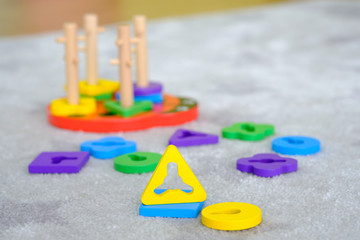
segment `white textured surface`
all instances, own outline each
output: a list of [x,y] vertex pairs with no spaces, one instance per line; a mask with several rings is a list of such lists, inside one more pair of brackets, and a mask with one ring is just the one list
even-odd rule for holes
[[[54,42],[55,37],[62,36],[61,32],[18,38],[0,39],[1,123],[0,238],[5,239],[245,239],[358,239],[360,232],[360,183],[359,179],[360,157],[360,5],[358,1],[347,2],[343,1],[288,4],[263,8],[192,17],[168,19],[152,22],[148,26],[150,65],[150,73],[153,78],[164,83],[166,92],[195,97],[200,103],[200,116],[198,120],[183,127],[217,133],[223,127],[237,121],[250,121],[271,123],[276,126],[276,137],[293,134],[313,136],[321,140],[323,148],[320,154],[298,158],[300,167],[297,172],[269,179],[254,176],[236,171],[235,162],[237,158],[270,151],[272,137],[260,142],[245,142],[222,139],[218,145],[179,149],[208,193],[206,205],[227,201],[249,202],[258,206],[263,210],[263,221],[260,226],[246,231],[225,232],[208,229],[201,224],[200,219],[145,218],[138,216],[140,197],[151,175],[125,175],[114,170],[112,161],[100,161],[92,158],[78,175],[29,175],[27,165],[42,151],[77,151],[82,141],[99,138],[105,135],[65,131],[49,126],[45,114],[46,105],[53,99],[62,95],[64,80],[63,46]],[[164,152],[167,140],[177,127],[169,127],[138,132],[114,134],[137,141],[140,151]],[[107,32],[100,37],[100,74],[106,78],[116,78],[117,69],[108,64],[109,59],[117,56],[114,41],[116,34],[114,26],[110,26]]]

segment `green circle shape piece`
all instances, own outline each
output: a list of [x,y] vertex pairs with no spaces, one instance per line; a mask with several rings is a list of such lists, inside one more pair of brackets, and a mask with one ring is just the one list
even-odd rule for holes
[[131,153],[119,156],[114,159],[114,169],[120,172],[132,174],[137,173],[141,173],[150,172],[154,171],[156,167],[162,156],[162,155],[158,153],[148,152],[134,152],[136,153]]

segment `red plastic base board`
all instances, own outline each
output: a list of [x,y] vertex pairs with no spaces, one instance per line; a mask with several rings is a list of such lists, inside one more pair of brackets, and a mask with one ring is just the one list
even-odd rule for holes
[[97,112],[94,114],[83,116],[60,117],[52,115],[48,105],[47,114],[49,123],[60,128],[78,131],[93,132],[99,132],[103,133],[110,132],[120,132],[141,130],[156,127],[180,125],[194,120],[198,117],[198,108],[197,103],[194,99],[176,97],[164,94],[164,102],[161,104],[154,104],[153,110],[148,112],[142,113],[129,118],[124,118],[120,116],[112,114],[105,109],[102,100],[98,102]]

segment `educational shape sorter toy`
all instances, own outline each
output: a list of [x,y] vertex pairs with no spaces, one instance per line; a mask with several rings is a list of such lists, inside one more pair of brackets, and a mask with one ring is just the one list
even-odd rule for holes
[[[57,39],[58,42],[65,44],[65,51],[66,73],[67,82],[65,88],[67,92],[66,98],[54,99],[48,107],[47,114],[49,123],[57,127],[72,130],[78,130],[92,132],[108,132],[140,130],[160,126],[170,126],[182,124],[196,119],[198,115],[197,103],[194,99],[177,97],[163,93],[163,85],[157,82],[150,82],[148,78],[146,34],[146,18],[142,16],[135,16],[134,20],[135,30],[135,36],[131,38],[130,33],[130,26],[121,24],[118,28],[118,35],[115,42],[118,48],[118,59],[111,60],[111,64],[118,65],[120,83],[113,81],[99,78],[97,74],[97,33],[105,30],[97,25],[97,15],[87,14],[85,18],[85,36],[77,36],[77,25],[73,23],[65,23],[64,28],[65,36]],[[78,53],[81,49],[86,52],[86,61],[87,75],[84,81],[78,81]],[[132,82],[132,66],[136,66],[137,78],[136,83]],[[85,41],[85,47],[78,49],[77,41]],[[136,65],[133,61],[132,55],[133,49],[136,54]]]

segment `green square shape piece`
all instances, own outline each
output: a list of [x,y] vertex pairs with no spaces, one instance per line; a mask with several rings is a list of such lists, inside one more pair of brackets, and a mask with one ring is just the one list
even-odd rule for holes
[[105,108],[111,112],[126,118],[137,114],[140,113],[151,110],[153,106],[153,104],[151,101],[147,101],[135,102],[132,107],[126,108],[122,107],[119,101],[106,101],[105,104]]

